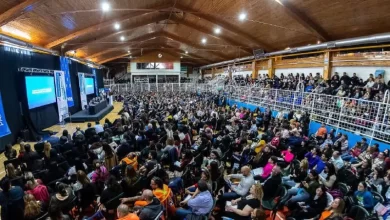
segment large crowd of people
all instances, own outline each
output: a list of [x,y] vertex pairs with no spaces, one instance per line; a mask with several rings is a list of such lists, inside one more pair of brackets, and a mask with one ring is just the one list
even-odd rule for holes
[[355,72],[350,76],[346,71],[341,75],[336,71],[329,80],[324,80],[321,74],[317,72],[314,74],[310,73],[307,75],[296,73],[295,75],[292,73],[287,74],[281,73],[280,76],[274,76],[274,78],[269,78],[268,74],[259,75],[258,79],[254,79],[249,75],[244,76],[240,75],[234,76],[233,79],[229,79],[229,77],[225,77],[225,85],[256,86],[272,89],[296,90],[299,83],[302,83],[304,88],[305,92],[312,92],[342,97],[378,101],[383,101],[385,90],[390,88],[390,80],[386,83],[382,74],[375,76],[371,73],[368,79],[359,78]]
[[[32,146],[21,141],[19,153],[10,145],[6,146],[5,156],[9,159],[5,162],[6,175],[1,181],[0,202],[2,219],[119,219],[123,220],[186,219],[268,219],[278,218],[335,220],[345,218],[354,219],[364,219],[369,216],[387,216],[386,205],[390,198],[390,159],[389,150],[380,152],[378,144],[369,145],[365,137],[352,148],[348,148],[348,136],[326,128],[324,123],[315,134],[308,135],[309,116],[305,115],[296,119],[293,113],[282,119],[272,117],[271,110],[266,108],[264,112],[257,109],[253,111],[226,105],[222,98],[222,94],[202,93],[118,93],[116,99],[123,102],[123,110],[115,121],[105,120],[105,124],[89,123],[86,131],[78,128],[74,131],[63,130],[61,137],[53,136]],[[382,205],[383,209],[373,208]]]

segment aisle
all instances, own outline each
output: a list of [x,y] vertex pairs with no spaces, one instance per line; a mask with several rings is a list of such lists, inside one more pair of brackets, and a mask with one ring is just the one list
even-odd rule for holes
[[[50,130],[54,132],[57,132],[56,136],[60,137],[61,136],[64,129],[68,130],[69,134],[73,134],[75,131],[77,126],[79,126],[84,131],[87,127],[88,122],[84,122],[86,123],[67,123],[63,129],[60,125],[55,125],[50,127],[44,130]],[[100,124],[104,125],[104,120],[107,118],[112,122],[119,117],[121,117],[117,114],[122,110],[123,106],[123,103],[116,102],[115,101],[113,105],[114,109],[111,112],[107,114],[104,118],[100,120]],[[4,163],[3,163],[6,159],[4,153],[0,155],[0,178],[2,178],[5,176]],[[14,145],[14,149],[18,152],[19,152],[19,145]],[[33,147],[36,142],[26,142],[29,144]],[[92,123],[93,125],[96,123]]]

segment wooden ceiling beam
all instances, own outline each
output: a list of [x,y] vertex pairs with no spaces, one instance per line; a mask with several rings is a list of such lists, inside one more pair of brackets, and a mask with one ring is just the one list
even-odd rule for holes
[[[213,61],[206,61],[205,59],[197,57],[193,57],[192,55],[186,54],[185,53],[185,52],[180,49],[167,46],[163,46],[165,47],[161,50],[164,51],[166,53],[171,55],[172,56],[179,56],[179,57],[183,56],[183,59],[190,59],[202,64],[209,63]],[[168,51],[170,50],[174,52],[172,52]],[[185,54],[182,54],[183,53]]]
[[194,11],[194,10],[178,3],[175,6],[175,8],[182,12],[191,14],[199,18],[207,21],[219,26],[220,27],[241,37],[249,41],[267,51],[271,51],[275,50],[274,48],[264,42],[261,41],[228,22],[224,21],[224,20],[210,14],[203,13],[198,11]]
[[[181,55],[181,54],[176,52],[164,51],[164,53],[166,53],[170,55],[175,57],[179,57],[180,60],[181,58],[180,59]],[[195,59],[191,59],[192,60],[195,62],[199,63],[200,64],[204,64],[207,62]],[[190,59],[190,58],[191,57],[187,57],[187,59]]]
[[120,49],[124,49],[125,44],[126,46],[133,43],[140,43],[154,39],[158,37],[159,37],[159,32],[153,32],[148,34],[147,34],[136,37],[125,42],[116,47],[110,48],[93,54],[86,57],[87,59],[91,59],[102,55],[107,53],[113,51]]
[[[156,23],[160,21],[166,20],[167,18],[166,14],[161,14],[157,16],[158,17],[142,19],[141,22],[131,25],[126,27],[126,29],[113,33],[111,33],[99,36],[98,38],[89,39],[89,40],[82,43],[83,44],[78,44],[66,49],[67,51],[74,50],[85,47],[86,46],[95,42],[98,42],[106,38],[112,37],[117,35],[126,33],[137,28],[151,24]],[[142,15],[133,17],[134,18],[140,18],[144,16],[145,15]]]
[[[190,47],[199,48],[205,48],[205,46],[200,44],[195,44],[188,40],[181,37],[164,31],[163,33],[162,31],[162,36],[163,36],[174,41],[176,41],[180,43],[184,44]],[[225,60],[233,59],[232,58],[232,57],[226,55],[220,52],[208,52]]]
[[224,41],[230,44],[230,46],[238,47],[240,49],[250,54],[253,54],[253,50],[248,48],[248,46],[231,39],[227,37],[222,35],[219,36],[212,34],[213,32],[214,31],[209,28],[208,29],[194,23],[195,22],[190,22],[183,19],[181,19],[173,18],[172,20],[177,22],[187,27],[195,30],[208,35],[209,36],[215,38],[215,39]]
[[34,5],[38,5],[38,4],[43,2],[43,0],[25,0],[23,1],[17,5],[0,14],[0,27],[5,25],[15,19],[19,17],[23,14],[32,10],[33,10]]
[[112,57],[108,58],[98,62],[99,64],[103,64],[116,59],[121,58],[125,56],[127,56],[130,54],[126,53],[122,53],[122,54]]
[[292,5],[290,4],[289,0],[274,0],[282,6],[289,16],[296,20],[296,21],[312,33],[321,40],[323,41],[327,41],[331,40],[326,31],[316,24],[309,18],[307,16]]
[[114,18],[88,27],[77,31],[68,35],[62,37],[52,42],[48,43],[45,47],[48,48],[52,48],[59,45],[67,42],[68,41],[87,34],[98,31],[99,29],[109,27],[107,26],[111,26],[116,22],[123,22],[127,20],[131,19],[136,16],[140,16],[156,12],[167,7],[171,7],[170,6],[166,4],[157,7],[150,11],[140,11],[129,14],[127,14],[123,16],[118,18]]

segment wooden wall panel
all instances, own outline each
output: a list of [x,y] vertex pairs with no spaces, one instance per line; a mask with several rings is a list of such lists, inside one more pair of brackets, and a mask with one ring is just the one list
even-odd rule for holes
[[348,56],[337,56],[333,57],[332,66],[336,66],[334,67],[341,66],[390,66],[390,56],[386,55],[380,56],[381,57],[375,56],[352,56],[346,55]]
[[324,62],[323,58],[319,57],[315,57],[313,58],[302,58],[292,59],[276,60],[274,65],[275,69],[288,68],[299,68],[318,67],[322,67]]
[[[144,55],[133,60],[131,61],[134,62],[140,63],[145,62],[180,62],[180,57],[176,57],[164,52],[160,52],[156,51]],[[158,54],[160,53],[162,54],[162,58],[158,58]]]
[[256,69],[261,70],[267,70],[268,68],[268,58],[267,60],[263,60],[259,61],[256,62]]

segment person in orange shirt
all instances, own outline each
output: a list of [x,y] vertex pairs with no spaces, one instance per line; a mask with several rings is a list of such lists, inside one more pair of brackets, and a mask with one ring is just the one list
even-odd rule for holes
[[315,136],[318,138],[325,139],[326,137],[327,131],[326,127],[324,123],[322,123],[321,126],[317,131]]
[[122,159],[120,164],[126,163],[124,164],[128,165],[132,165],[135,170],[139,169],[138,168],[138,158],[136,153],[134,152],[132,152],[127,155],[127,156]]
[[[163,184],[163,182],[160,178],[156,177],[154,177],[151,181],[151,187],[153,191],[153,195],[162,203],[172,194],[171,189],[165,184]],[[142,207],[147,205],[147,203],[145,200],[141,200],[142,198],[142,196],[135,196],[137,197],[125,198],[121,198],[122,203],[131,202],[131,201],[135,201],[135,202],[134,206],[138,206]]]
[[117,210],[117,214],[118,220],[140,220],[140,218],[136,215],[138,214],[130,213],[129,211],[129,207],[127,205],[123,204],[122,204],[118,206]]
[[341,217],[343,216],[343,212],[345,205],[345,204],[344,200],[340,198],[336,198],[331,204],[330,207],[329,207],[322,212],[319,220],[323,220],[328,219],[339,216]]

